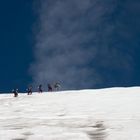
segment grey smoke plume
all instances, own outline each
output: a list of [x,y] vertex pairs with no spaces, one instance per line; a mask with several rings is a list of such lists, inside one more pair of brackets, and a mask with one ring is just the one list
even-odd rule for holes
[[[114,84],[119,82],[119,78],[127,80],[130,78],[130,74],[132,70],[132,59],[126,47],[124,47],[122,43],[116,42],[121,35],[126,37],[121,28],[126,25],[114,19],[113,18],[119,6],[120,2],[115,0],[52,0],[40,0],[40,6],[37,10],[38,14],[38,22],[36,25],[37,29],[36,33],[35,56],[35,62],[31,65],[31,69],[34,83],[38,83],[47,84],[48,82],[52,82],[59,81],[64,89],[71,89],[92,88],[104,85],[104,82]],[[114,78],[111,76],[115,74]]]

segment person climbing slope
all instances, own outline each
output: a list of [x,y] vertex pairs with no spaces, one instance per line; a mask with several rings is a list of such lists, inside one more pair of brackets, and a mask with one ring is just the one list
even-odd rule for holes
[[55,91],[56,91],[60,90],[60,86],[61,88],[60,83],[56,82],[54,85],[54,87]]
[[18,97],[18,89],[14,88],[16,89],[13,89],[12,91],[14,95],[14,97]]
[[41,83],[38,87],[38,92],[41,93],[43,92]]
[[48,84],[48,91],[52,91],[52,87],[51,84]]
[[32,93],[32,86],[29,86],[27,89],[27,95],[31,95]]

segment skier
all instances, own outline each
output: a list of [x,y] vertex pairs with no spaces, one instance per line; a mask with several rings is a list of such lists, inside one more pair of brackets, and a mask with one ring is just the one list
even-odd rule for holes
[[58,91],[59,90],[61,86],[60,87],[60,83],[56,82],[54,85],[55,92],[56,91]]
[[29,86],[27,89],[27,95],[31,95],[32,93],[32,86]]
[[41,83],[38,87],[38,92],[41,93],[43,92]]
[[48,91],[52,91],[52,87],[51,84],[48,84]]
[[14,97],[18,97],[18,89],[14,88],[16,89],[13,89],[12,91],[14,95]]

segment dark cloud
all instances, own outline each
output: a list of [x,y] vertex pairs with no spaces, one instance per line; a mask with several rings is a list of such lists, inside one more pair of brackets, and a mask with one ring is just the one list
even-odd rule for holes
[[[39,9],[37,9],[38,13],[38,30],[36,35],[35,56],[35,61],[31,68],[34,83],[39,83],[46,84],[47,82],[60,81],[65,89],[70,89],[91,88],[100,86],[105,85],[114,85],[120,82],[121,83],[128,81],[131,79],[133,71],[133,52],[127,45],[132,36],[130,35],[131,29],[128,29],[129,25],[125,25],[127,21],[123,19],[127,12],[133,10],[131,6],[131,2],[111,0],[103,1],[99,0],[46,0],[41,0]],[[133,7],[137,7],[137,5],[133,4]]]

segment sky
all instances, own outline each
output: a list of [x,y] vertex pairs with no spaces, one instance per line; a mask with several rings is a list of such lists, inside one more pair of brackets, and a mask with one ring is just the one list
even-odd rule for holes
[[1,65],[0,72],[0,92],[12,92],[10,91],[14,88],[18,88],[24,90],[24,89],[29,82],[32,79],[28,71],[30,64],[33,59],[33,43],[32,28],[35,18],[32,7],[32,1],[28,0],[13,0],[15,1],[7,0],[3,0],[5,1],[0,1],[0,67]]
[[45,90],[48,83],[60,82],[62,89],[75,89],[94,88],[130,86],[140,86],[140,77],[139,73],[140,69],[140,58],[139,54],[140,50],[140,2],[137,0],[123,0],[125,1],[117,0],[69,0],[39,0],[41,1],[33,0],[15,0],[13,1],[1,1],[0,4],[0,50],[0,63],[1,67],[0,72],[0,91],[10,92],[12,88],[18,87],[21,91],[25,90],[27,86],[31,84],[35,86],[39,84],[43,84]]

